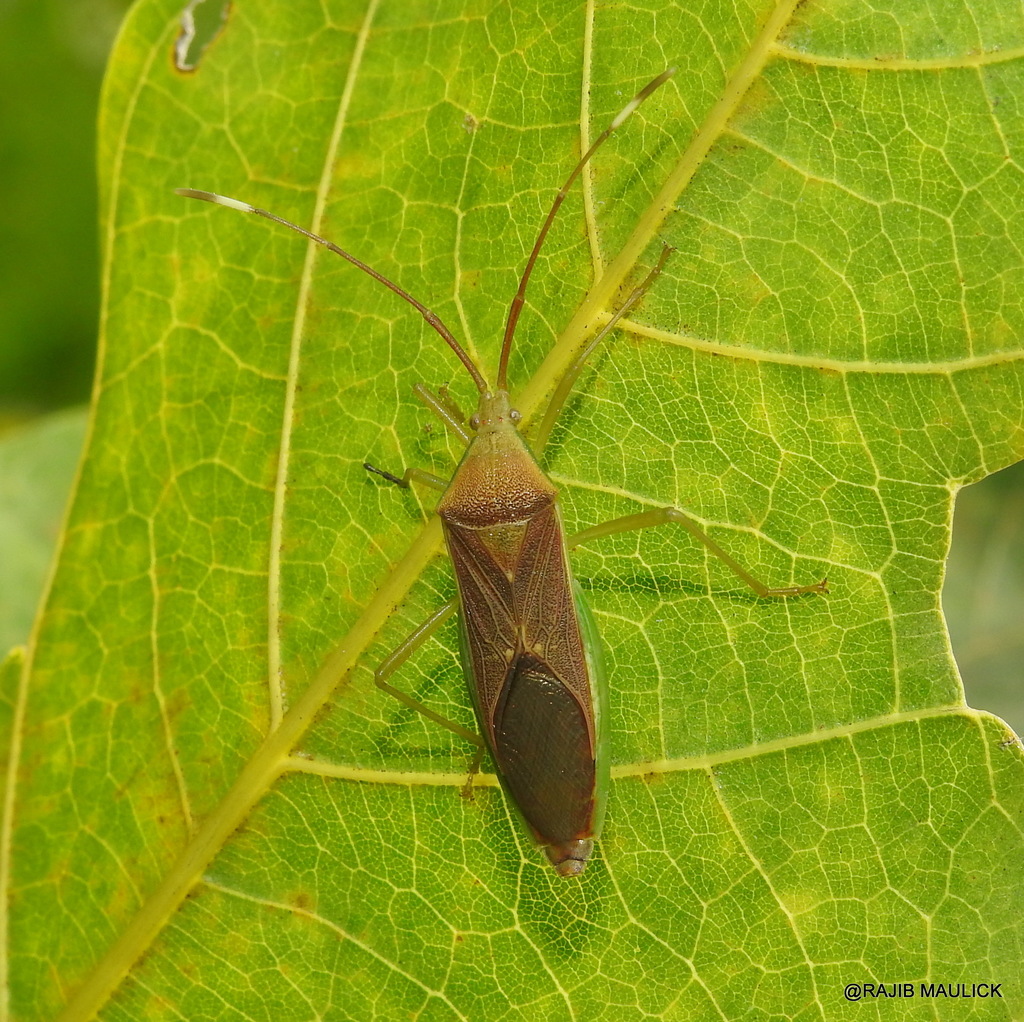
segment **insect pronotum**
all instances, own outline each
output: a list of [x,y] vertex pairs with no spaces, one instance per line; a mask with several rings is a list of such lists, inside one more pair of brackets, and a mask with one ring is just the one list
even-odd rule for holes
[[[285,226],[348,260],[414,307],[458,356],[479,391],[478,408],[467,422],[442,388],[436,394],[417,383],[415,393],[467,447],[449,483],[413,467],[399,477],[367,464],[364,468],[403,488],[414,482],[444,491],[437,508],[455,574],[457,595],[414,631],[376,670],[377,687],[471,742],[490,753],[503,787],[559,875],[574,876],[583,872],[601,830],[608,784],[607,696],[597,631],[569,567],[567,547],[626,531],[677,522],[713,552],[762,598],[827,592],[826,579],[812,585],[771,588],[762,584],[725,552],[683,511],[670,507],[637,513],[589,528],[565,540],[555,487],[537,463],[552,427],[587,358],[648,291],[672,251],[665,246],[655,266],[600,329],[563,376],[534,435],[532,452],[518,430],[521,417],[510,399],[507,380],[508,361],[527,286],[545,238],[568,191],[596,151],[633,111],[675,72],[671,68],[652,80],[625,106],[579,160],[557,194],[542,225],[509,308],[494,388],[438,316],[393,282],[331,242],[265,210],[209,192],[180,188],[177,193],[261,216]],[[389,683],[388,678],[457,609],[463,667],[483,739],[440,715]]]

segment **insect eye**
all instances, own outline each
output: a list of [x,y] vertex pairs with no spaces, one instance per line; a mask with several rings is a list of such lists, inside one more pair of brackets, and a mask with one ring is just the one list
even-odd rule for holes
[[510,409],[509,414],[509,419],[513,424],[517,424],[521,421],[522,417],[521,413],[515,409]]
[[470,418],[469,423],[470,428],[475,431],[479,429],[480,425],[480,417],[478,413],[474,413]]

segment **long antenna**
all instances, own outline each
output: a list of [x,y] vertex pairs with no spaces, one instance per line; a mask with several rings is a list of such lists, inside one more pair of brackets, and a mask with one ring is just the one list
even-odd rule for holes
[[519,286],[510,306],[503,339],[496,384],[499,390],[507,390],[507,370],[512,342],[525,299],[525,292],[540,251],[560,207],[576,179],[597,150],[611,135],[647,98],[670,78],[677,71],[674,67],[666,70],[646,85],[619,113],[610,124],[597,138],[575,166],[556,196],[539,233],[522,275]]
[[468,355],[439,317],[402,288],[368,265],[330,241],[268,211],[238,200],[211,192],[186,188],[179,188],[174,191],[179,195],[201,200],[263,217],[302,235],[343,258],[385,286],[418,310],[427,323],[442,337],[466,368],[481,394],[487,393],[487,383]]

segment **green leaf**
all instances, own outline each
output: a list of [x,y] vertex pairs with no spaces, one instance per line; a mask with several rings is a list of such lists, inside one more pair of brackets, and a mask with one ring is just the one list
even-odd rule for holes
[[[1009,5],[744,5],[423,3],[238,4],[191,74],[173,69],[176,4],[143,0],[125,27],[107,79],[101,145],[106,265],[101,373],[88,453],[52,589],[13,706],[12,770],[0,873],[8,887],[7,982],[18,1019],[150,1018],[691,1019],[892,1017],[888,1002],[846,1008],[845,983],[1002,983],[998,999],[901,1001],[900,1018],[1021,1016],[1023,760],[1006,724],[965,707],[938,603],[956,488],[1021,458],[1024,442],[1020,346],[1024,23]],[[566,205],[537,266],[510,371],[529,421],[581,345],[669,244],[676,250],[650,296],[586,370],[546,454],[572,530],[647,507],[686,506],[732,554],[774,585],[831,578],[831,597],[759,601],[680,529],[621,535],[580,549],[574,561],[608,648],[614,772],[608,822],[595,859],[578,882],[555,878],[491,782],[459,798],[471,750],[373,688],[372,668],[453,591],[426,496],[368,479],[361,463],[448,472],[457,449],[411,396],[413,383],[444,384],[468,408],[473,388],[421,317],[372,280],[280,228],[174,196],[181,185],[233,194],[329,235],[432,306],[493,376],[506,306],[546,209],[580,150],[645,82],[671,64],[680,72],[613,136]],[[399,683],[442,713],[471,722],[451,627],[408,662]]]
[[3,567],[3,584],[0,590],[0,651],[27,640],[44,586],[84,439],[86,419],[82,408],[43,417],[0,437],[0,563]]

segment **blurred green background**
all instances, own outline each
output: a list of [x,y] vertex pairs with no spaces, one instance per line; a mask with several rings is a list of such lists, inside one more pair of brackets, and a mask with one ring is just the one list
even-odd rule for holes
[[95,123],[105,59],[130,0],[0,0],[0,269],[0,656],[12,645],[26,641],[52,553],[85,430],[85,408],[93,371],[99,302]]
[[[0,652],[27,640],[56,539],[85,431],[84,406],[90,391],[98,316],[98,229],[94,159],[96,118],[103,64],[129,0],[0,0],[0,194],[4,195],[0,250]],[[1019,732],[1024,731],[1024,462],[962,492],[958,502],[944,600],[952,641],[971,705],[997,713]]]
[[0,181],[4,212],[0,224],[0,415],[6,424],[88,399],[93,364],[98,304],[98,267],[94,155],[96,111],[103,68],[116,29],[129,5],[127,0],[5,0],[0,5]]

